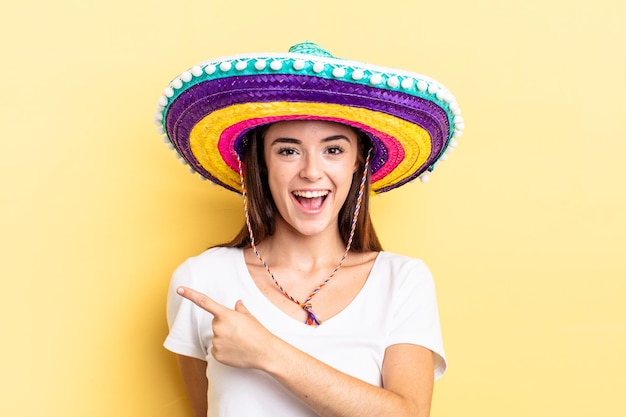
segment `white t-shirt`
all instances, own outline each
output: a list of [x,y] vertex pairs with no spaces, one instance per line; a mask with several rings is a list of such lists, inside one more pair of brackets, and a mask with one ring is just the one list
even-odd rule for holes
[[226,307],[232,308],[240,298],[249,311],[271,332],[290,344],[338,370],[377,386],[382,386],[381,372],[385,349],[390,345],[408,343],[423,346],[433,351],[435,359],[435,378],[441,377],[446,368],[434,283],[430,272],[423,261],[387,252],[379,253],[368,278],[362,289],[346,308],[317,327],[309,326],[288,316],[265,297],[255,284],[247,268],[242,250],[234,248],[213,248],[187,260],[174,272],[169,291],[167,312],[170,332],[163,345],[173,352],[207,361],[207,376],[209,380],[208,400],[210,417],[270,417],[281,416],[300,417],[316,415],[270,376],[261,371],[235,368],[216,362],[210,353],[212,334],[212,315],[177,294],[175,289],[183,285],[204,293]]

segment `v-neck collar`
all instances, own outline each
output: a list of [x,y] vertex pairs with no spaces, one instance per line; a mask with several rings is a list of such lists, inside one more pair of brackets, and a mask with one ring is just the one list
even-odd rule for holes
[[244,253],[244,249],[239,249],[239,261],[237,264],[243,283],[258,302],[265,306],[264,311],[268,311],[271,316],[265,317],[256,317],[268,327],[281,327],[284,331],[284,326],[288,326],[294,331],[302,332],[320,330],[323,334],[323,329],[333,326],[333,323],[339,322],[350,316],[350,312],[360,304],[360,300],[364,298],[365,294],[375,278],[377,269],[381,259],[385,255],[382,251],[378,253],[363,285],[352,300],[341,310],[330,318],[324,320],[319,327],[311,326],[290,316],[273,303],[261,290],[254,281],[247,266]]

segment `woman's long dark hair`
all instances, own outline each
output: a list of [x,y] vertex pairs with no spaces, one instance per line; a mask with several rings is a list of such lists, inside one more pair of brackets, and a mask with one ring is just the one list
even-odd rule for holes
[[[251,130],[244,139],[244,147],[242,160],[244,179],[248,201],[248,213],[253,233],[257,244],[275,232],[275,220],[278,212],[270,192],[266,166],[263,149],[264,136],[270,125],[264,125]],[[338,226],[342,240],[347,245],[350,233],[366,156],[371,143],[369,137],[360,130],[354,129],[357,134],[359,152],[357,159],[358,167],[353,176],[350,190],[338,217]],[[372,224],[369,211],[370,179],[370,171],[368,170],[367,179],[363,193],[360,211],[351,247],[354,252],[377,251],[383,251],[382,247]],[[231,241],[218,246],[230,247],[250,248],[250,237],[246,224]]]

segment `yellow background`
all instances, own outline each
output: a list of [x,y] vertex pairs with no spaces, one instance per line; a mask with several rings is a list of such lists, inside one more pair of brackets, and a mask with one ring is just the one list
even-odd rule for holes
[[449,373],[436,384],[432,416],[623,417],[626,413],[626,186],[626,3],[620,0],[330,1],[93,1],[3,0],[0,6],[0,139],[1,275],[0,416],[189,416],[174,359],[161,345],[167,331],[164,314],[166,289],[171,271],[184,259],[232,236],[242,222],[240,198],[190,175],[165,147],[151,122],[157,100],[171,78],[202,60],[227,54],[286,50],[290,45],[310,38],[339,56],[421,72],[441,80],[459,99],[467,127],[458,149],[436,170],[428,184],[415,183],[373,200],[373,217],[386,249],[424,258],[436,276],[444,336],[450,363]]

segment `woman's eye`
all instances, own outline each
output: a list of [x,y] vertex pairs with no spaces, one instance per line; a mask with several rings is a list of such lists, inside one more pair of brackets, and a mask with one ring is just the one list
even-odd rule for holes
[[327,153],[334,155],[337,155],[342,153],[345,151],[339,146],[332,146],[327,149]]
[[282,147],[284,148],[279,148],[278,153],[280,155],[288,156],[296,154],[296,150],[292,148]]

